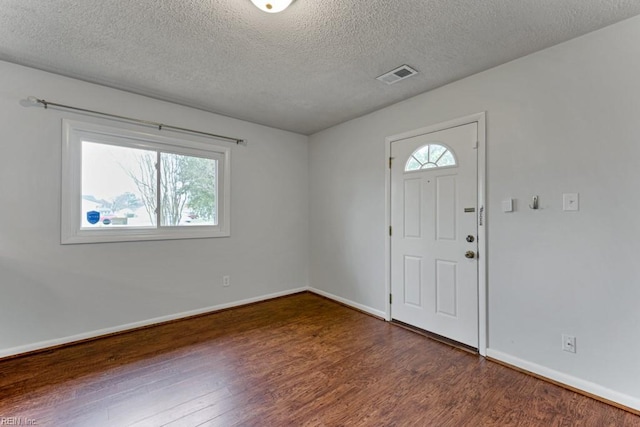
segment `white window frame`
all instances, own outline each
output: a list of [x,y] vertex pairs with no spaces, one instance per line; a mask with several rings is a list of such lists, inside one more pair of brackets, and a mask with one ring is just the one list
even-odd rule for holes
[[[230,149],[191,138],[174,138],[130,129],[74,120],[63,119],[63,127],[61,206],[61,244],[68,244],[159,240],[226,237],[230,236]],[[216,201],[217,213],[217,225],[162,226],[158,224],[155,228],[118,227],[89,229],[81,227],[81,210],[82,140],[133,148],[149,149],[162,152],[210,158],[217,160],[217,197]]]

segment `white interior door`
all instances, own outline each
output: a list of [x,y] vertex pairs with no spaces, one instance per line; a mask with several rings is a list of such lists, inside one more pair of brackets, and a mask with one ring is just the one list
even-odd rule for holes
[[478,348],[478,313],[477,214],[477,153],[478,123],[468,124],[391,142],[392,165],[391,170],[391,264],[392,318],[476,348]]

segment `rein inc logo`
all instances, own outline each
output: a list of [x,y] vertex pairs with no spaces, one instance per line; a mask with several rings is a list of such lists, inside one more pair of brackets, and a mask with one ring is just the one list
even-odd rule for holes
[[31,425],[37,425],[36,419],[21,417],[0,417],[0,426],[10,426]]

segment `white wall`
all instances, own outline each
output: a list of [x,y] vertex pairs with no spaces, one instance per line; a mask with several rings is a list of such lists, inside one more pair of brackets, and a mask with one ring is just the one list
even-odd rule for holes
[[[283,292],[308,286],[308,137],[147,98],[7,63],[0,62],[0,195],[0,357],[99,331],[118,329],[124,325]],[[247,147],[219,141],[213,143],[231,146],[232,163],[231,238],[74,245],[60,246],[61,119],[67,116],[82,119],[81,115],[36,107],[26,108],[19,103],[30,95],[56,102],[249,139]],[[231,287],[221,287],[222,275],[231,275]]]
[[[487,111],[489,355],[633,407],[640,410],[640,308],[640,249],[640,192],[640,25],[640,16],[493,69],[313,135],[310,139],[310,286],[380,311],[385,309],[384,246],[387,237],[385,219],[385,137],[481,111]],[[562,211],[562,192],[580,192],[580,211],[571,213]],[[561,351],[561,333],[577,335],[577,355]],[[505,214],[500,211],[501,200],[509,196],[517,200],[515,213]],[[526,207],[533,195],[540,195],[541,209],[535,212]]]

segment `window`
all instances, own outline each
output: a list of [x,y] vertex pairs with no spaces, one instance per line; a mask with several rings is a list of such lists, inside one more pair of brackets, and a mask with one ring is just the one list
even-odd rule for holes
[[126,129],[117,128],[96,124],[65,120],[63,124],[64,131],[62,193],[62,244],[149,240],[218,237],[230,236],[229,200],[230,150],[195,139],[177,139]]
[[454,155],[450,149],[440,144],[429,144],[418,148],[409,158],[405,166],[405,172],[414,171],[423,169],[456,166],[456,160]]

